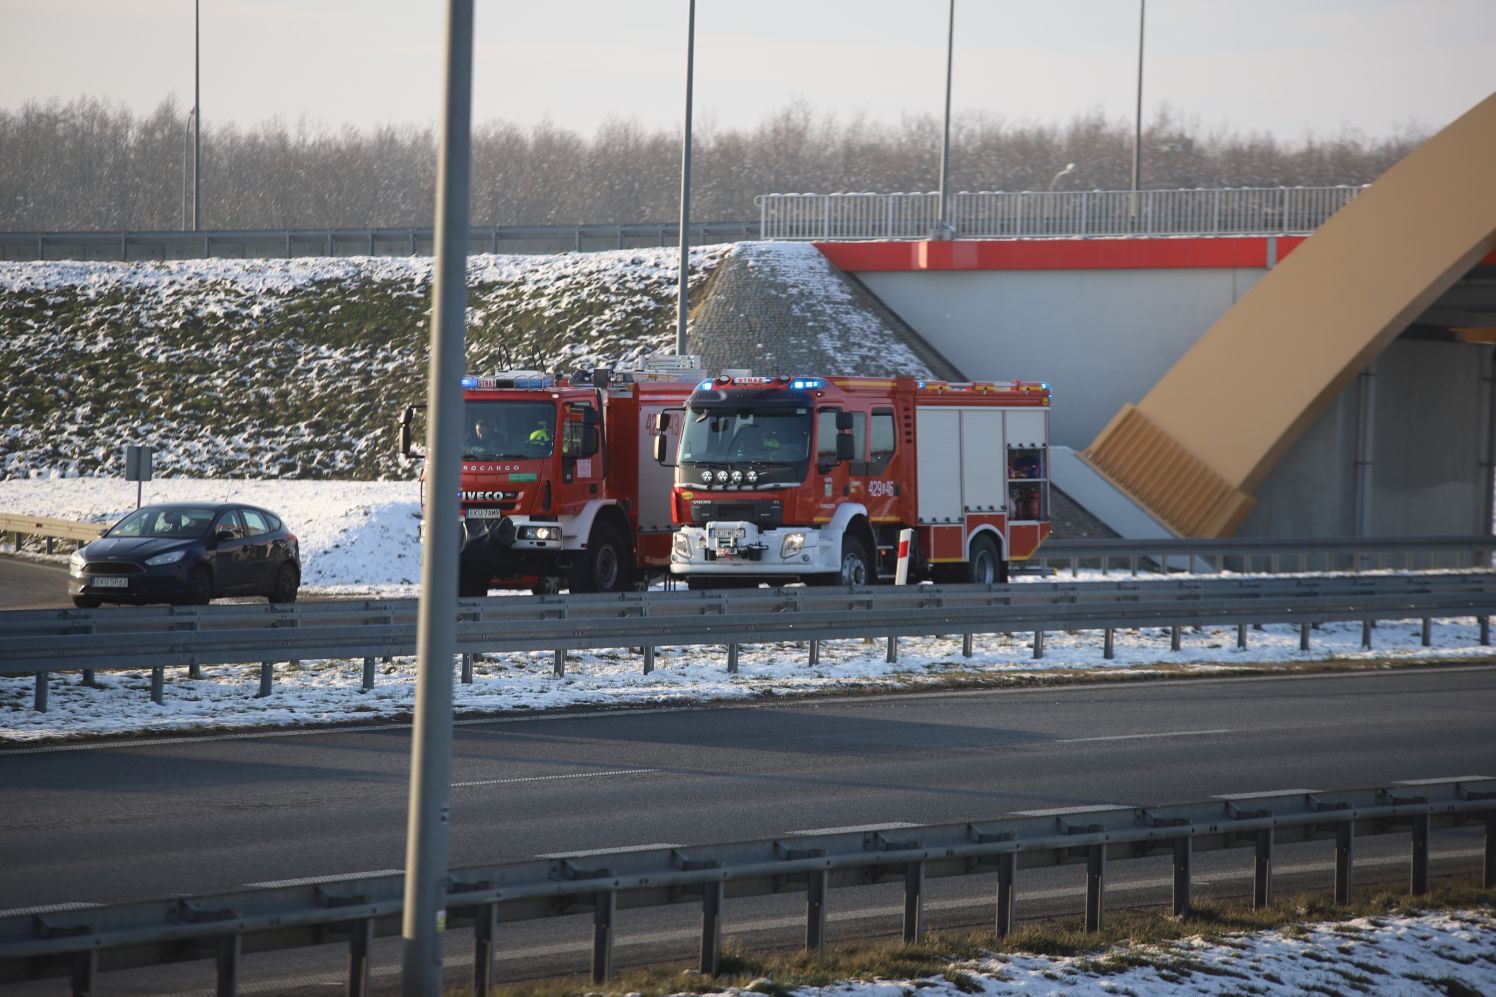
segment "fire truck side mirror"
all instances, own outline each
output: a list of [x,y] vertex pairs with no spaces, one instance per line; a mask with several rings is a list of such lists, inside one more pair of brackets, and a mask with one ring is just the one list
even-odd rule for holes
[[855,444],[854,438],[851,434],[842,432],[836,435],[836,454],[838,462],[846,462],[856,459]]
[[594,425],[589,425],[584,423],[580,432],[580,457],[590,457],[595,455],[599,452],[600,446],[598,428]]
[[662,434],[654,436],[653,441],[653,457],[657,464],[665,465],[667,458],[667,437]]
[[852,430],[854,426],[854,417],[853,413],[845,411],[837,411],[835,415],[835,421],[836,429],[840,432],[844,432]]
[[400,425],[399,442],[399,451],[402,456],[408,458],[424,458],[424,453],[412,446],[412,424],[416,409],[426,406],[406,406]]
[[661,434],[665,433],[669,428],[671,421],[671,414],[668,412],[658,412],[652,418],[653,428],[656,433]]

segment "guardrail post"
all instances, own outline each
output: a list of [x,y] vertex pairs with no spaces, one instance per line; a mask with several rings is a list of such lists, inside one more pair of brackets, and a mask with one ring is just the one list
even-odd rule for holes
[[156,666],[152,668],[150,691],[150,698],[156,705],[162,705],[164,701],[164,666]]
[[1106,628],[1104,631],[1104,646],[1103,655],[1105,660],[1113,660],[1115,656],[1114,628]]
[[565,673],[566,657],[566,650],[558,648],[554,653],[553,676],[558,678],[563,677]]
[[1371,650],[1373,645],[1371,624],[1369,620],[1362,620],[1361,648],[1364,650]]
[[92,950],[74,954],[71,958],[71,981],[72,993],[76,995],[91,995],[97,993],[98,950]]
[[729,674],[737,674],[739,670],[739,645],[735,642],[727,645],[727,670]]
[[1104,885],[1106,858],[1105,844],[1099,843],[1088,846],[1087,853],[1085,932],[1094,933],[1102,930],[1104,918]]
[[716,976],[720,969],[722,934],[722,907],[725,894],[725,881],[719,880],[703,885],[702,927],[700,970],[704,976]]
[[1177,652],[1181,650],[1181,627],[1176,624],[1171,627],[1170,643],[1171,647],[1171,651]]
[[1427,812],[1412,817],[1410,891],[1415,896],[1426,895],[1429,891],[1429,850],[1430,816]]
[[1482,887],[1488,890],[1496,888],[1496,810],[1486,812],[1485,822],[1484,860],[1483,864]]
[[101,687],[95,676],[95,670],[90,668],[84,668],[82,672],[81,684],[88,687],[96,688]]
[[1422,646],[1427,647],[1431,645],[1432,641],[1431,618],[1427,617],[1422,617],[1421,642]]
[[1175,839],[1173,849],[1172,872],[1172,912],[1175,917],[1183,918],[1189,916],[1191,909],[1191,888],[1192,838],[1186,836]]
[[815,667],[819,664],[820,640],[810,640],[809,642],[807,667]]
[[475,916],[474,930],[475,940],[474,963],[474,993],[486,997],[495,985],[495,963],[498,926],[498,904],[490,903],[479,908]]
[[199,680],[203,678],[200,663],[191,663],[188,667],[188,674],[187,676],[189,680]]
[[1335,903],[1340,906],[1348,906],[1351,900],[1354,830],[1354,820],[1346,820],[1336,825],[1335,862],[1334,881]]
[[460,680],[462,684],[473,684],[473,654],[470,652],[462,652],[461,657],[461,671]]
[[925,930],[923,914],[923,899],[925,876],[925,864],[922,860],[906,864],[905,879],[903,928],[903,941],[907,943],[923,941]]
[[1310,624],[1306,623],[1300,623],[1300,630],[1299,651],[1310,651]]
[[887,638],[886,663],[896,663],[898,659],[898,640],[897,636],[890,636]]
[[974,654],[974,634],[969,632],[963,634],[962,645],[962,652],[963,657],[971,658]]
[[616,910],[616,894],[611,891],[597,893],[595,902],[592,962],[591,969],[592,983],[604,983],[611,979],[614,917]]
[[646,644],[643,648],[643,661],[642,670],[645,675],[651,674],[655,666],[655,658],[656,648],[651,644]]
[[352,923],[350,928],[347,996],[352,997],[365,997],[369,994],[370,956],[374,938],[374,919],[366,918]]
[[38,672],[35,677],[34,686],[34,711],[40,713],[48,713],[48,681],[50,673],[46,672]]
[[363,662],[361,690],[365,692],[372,691],[375,685],[375,659],[372,657],[364,657]]
[[1015,884],[1017,860],[1017,852],[1006,852],[997,856],[996,919],[995,931],[998,938],[1004,938],[1011,933],[1014,924],[1015,902]]
[[260,680],[259,689],[255,698],[267,698],[273,693],[273,662],[265,661],[260,664]]
[[242,949],[240,937],[237,933],[221,937],[218,942],[216,964],[216,997],[232,997],[237,994]]
[[1254,864],[1253,909],[1264,909],[1271,903],[1272,867],[1274,844],[1273,828],[1265,828],[1256,832]]
[[1041,659],[1045,657],[1044,638],[1044,631],[1040,630],[1034,632],[1032,658],[1035,659]]
[[1246,624],[1237,624],[1237,636],[1236,640],[1237,648],[1244,650],[1248,647],[1248,628]]
[[819,958],[823,958],[825,953],[827,918],[826,900],[829,889],[829,870],[821,869],[807,873],[807,894],[805,950],[814,953]]
[[1489,616],[1482,616],[1479,618],[1480,646],[1490,646],[1490,620]]

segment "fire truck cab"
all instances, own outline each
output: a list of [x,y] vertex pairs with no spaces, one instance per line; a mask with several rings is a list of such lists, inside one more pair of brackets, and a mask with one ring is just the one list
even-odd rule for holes
[[701,381],[686,403],[676,452],[672,515],[677,525],[669,568],[696,589],[801,579],[812,583],[861,585],[894,577],[900,531],[914,529],[910,578],[978,582],[1006,581],[1008,563],[1029,558],[1049,534],[1048,449],[1049,386],[1038,382],[954,383],[902,379],[726,375]]
[[[526,370],[463,378],[464,422],[460,497],[450,510],[462,518],[459,595],[484,596],[490,587],[528,587],[537,592],[621,591],[632,586],[640,571],[663,570],[668,562],[673,525],[669,516],[670,473],[652,459],[655,415],[668,408],[679,409],[702,373],[695,357],[650,357],[636,369],[599,369],[567,377]],[[401,453],[408,457],[424,456],[412,443],[412,422],[424,405],[407,406],[401,424]],[[422,469],[421,492],[423,515],[432,511]]]

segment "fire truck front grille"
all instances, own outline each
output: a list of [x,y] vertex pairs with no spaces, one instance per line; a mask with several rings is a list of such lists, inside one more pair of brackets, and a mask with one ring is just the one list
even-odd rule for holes
[[740,521],[750,522],[762,529],[772,529],[783,525],[783,506],[780,500],[757,502],[693,500],[691,504],[691,525],[702,526],[709,522]]

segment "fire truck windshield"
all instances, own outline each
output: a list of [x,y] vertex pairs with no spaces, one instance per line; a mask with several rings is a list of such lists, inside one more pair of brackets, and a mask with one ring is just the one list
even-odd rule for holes
[[465,404],[464,423],[465,427],[464,452],[465,459],[530,459],[548,457],[552,452],[556,423],[555,403],[548,400],[467,400]]
[[772,408],[693,404],[687,409],[681,443],[680,464],[745,463],[791,464],[808,460],[811,431],[811,409],[805,406]]

